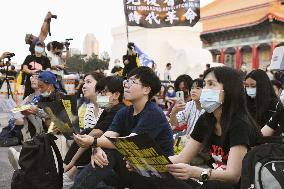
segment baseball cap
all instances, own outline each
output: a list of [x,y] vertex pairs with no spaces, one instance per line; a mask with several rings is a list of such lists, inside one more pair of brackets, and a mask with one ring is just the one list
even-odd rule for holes
[[51,84],[57,89],[59,89],[59,85],[56,78],[55,74],[51,73],[53,72],[48,71],[44,71],[40,73],[38,77],[38,81],[39,80],[45,83]]

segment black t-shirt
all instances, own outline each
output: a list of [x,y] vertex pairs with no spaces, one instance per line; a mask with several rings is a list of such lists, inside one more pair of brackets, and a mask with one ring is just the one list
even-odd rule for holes
[[133,115],[134,110],[132,106],[123,108],[118,111],[111,125],[108,130],[116,132],[120,134],[120,136],[127,136],[133,133],[139,134],[146,133],[155,140],[164,152],[166,156],[170,156],[174,154],[173,147],[173,138],[172,131],[168,122],[161,108],[159,108],[155,103],[148,101],[143,109],[138,115]]
[[283,137],[284,133],[284,108],[282,108],[276,112],[271,118],[267,124],[267,126],[268,126],[275,131],[275,134],[273,135],[282,135]]
[[243,145],[249,148],[255,145],[258,134],[257,129],[250,125],[247,117],[238,115],[234,116],[231,122],[232,124],[223,143],[221,137],[222,136],[217,136],[214,132],[211,134],[207,132],[215,130],[211,127],[215,127],[216,119],[212,114],[204,113],[206,114],[201,115],[197,122],[193,131],[190,136],[195,140],[199,142],[204,144],[206,148],[209,149],[209,154],[211,159],[210,162],[210,166],[215,169],[226,169],[227,162],[229,153],[231,147],[238,145]]
[[107,110],[105,109],[100,116],[99,119],[96,124],[94,128],[94,129],[98,129],[104,132],[106,132],[111,124],[116,114],[120,109],[124,107],[124,105],[120,104],[117,105],[113,107],[109,110]]
[[250,112],[250,113],[261,128],[267,124],[267,123],[271,118],[274,114],[276,112],[283,107],[282,103],[278,100],[276,99],[272,99],[268,108],[257,120],[257,117],[256,112],[257,108],[255,104],[255,100],[250,98],[248,100],[248,108]]
[[47,68],[51,68],[50,60],[45,56],[38,57],[34,55],[28,55],[25,60],[23,64],[23,65],[27,65],[28,67],[28,69],[33,70],[40,70],[38,71],[49,69]]
[[126,59],[129,61],[127,65],[126,63],[124,66],[123,73],[122,75],[125,77],[128,76],[129,73],[134,69],[138,67],[136,60],[138,56],[139,55],[127,55],[123,58]]
[[[28,69],[33,70],[41,71],[45,70],[49,68],[51,69],[51,67],[50,60],[46,57],[45,56],[37,57],[34,55],[28,55],[25,60],[22,66],[26,65],[27,67],[28,65]],[[25,83],[25,96],[27,96],[33,92],[33,90],[31,88],[31,84],[30,79],[31,75],[30,74],[26,74]]]

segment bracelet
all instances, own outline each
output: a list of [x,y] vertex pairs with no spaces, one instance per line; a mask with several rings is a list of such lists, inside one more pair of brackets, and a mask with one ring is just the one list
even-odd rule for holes
[[94,141],[93,141],[92,146],[93,150],[95,148],[97,148],[97,139],[98,138],[94,137]]

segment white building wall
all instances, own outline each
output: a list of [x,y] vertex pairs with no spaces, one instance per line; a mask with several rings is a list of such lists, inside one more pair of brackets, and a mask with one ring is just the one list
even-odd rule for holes
[[[193,78],[197,78],[199,74],[202,74],[205,67],[206,63],[212,63],[212,58],[210,52],[202,48],[202,43],[199,36],[202,29],[202,25],[198,23],[195,27],[175,27],[155,29],[148,29],[137,27],[129,27],[129,41],[134,42],[142,51],[150,56],[157,64],[161,80],[163,77],[165,66],[168,62],[172,62],[172,78],[175,79],[178,75],[185,74],[189,74]],[[126,53],[127,40],[126,35],[126,30],[125,26],[120,26],[122,27],[113,28],[112,31],[113,42],[111,48],[111,56],[112,60],[117,59],[117,58],[121,60],[123,55]],[[112,65],[109,66],[112,68]]]

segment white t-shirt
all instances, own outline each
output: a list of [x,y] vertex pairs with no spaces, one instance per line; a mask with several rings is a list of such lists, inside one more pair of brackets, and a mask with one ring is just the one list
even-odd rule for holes
[[[50,62],[51,66],[55,66],[62,65],[63,63],[63,61],[61,57],[55,54],[50,51],[47,51],[47,56],[50,60]],[[62,73],[64,73],[63,70],[51,70],[52,72],[53,73],[57,75],[61,76],[65,75]]]
[[164,75],[164,80],[167,81],[171,81],[172,77],[171,79],[171,75],[170,70],[166,69],[165,68]]
[[200,110],[197,109],[195,101],[192,100],[192,101],[187,102],[186,105],[185,109],[177,113],[176,116],[177,120],[180,125],[185,124],[187,124],[188,127],[187,128],[186,134],[188,135],[191,134],[198,119],[198,118],[206,111],[202,109]]

